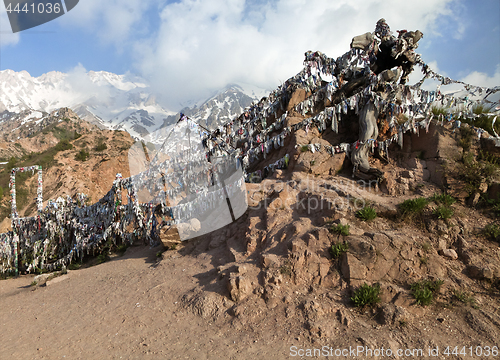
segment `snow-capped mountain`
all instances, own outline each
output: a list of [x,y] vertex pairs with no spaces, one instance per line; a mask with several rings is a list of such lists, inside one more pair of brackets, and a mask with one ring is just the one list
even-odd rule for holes
[[[156,98],[145,80],[130,74],[119,75],[103,71],[95,72],[76,71],[71,73],[50,72],[34,78],[26,71],[17,72],[3,69],[0,73],[0,122],[8,121],[12,114],[23,114],[27,121],[40,121],[43,115],[63,107],[70,108],[83,119],[100,127],[118,130],[125,130],[135,137],[140,138],[177,121],[180,113],[176,113],[167,109],[157,102]],[[214,94],[210,99],[185,108],[181,112],[187,115],[196,122],[212,128],[238,115],[255,100],[267,95],[269,91],[243,84],[233,84]]]
[[181,113],[186,115],[195,122],[205,127],[212,129],[238,116],[243,112],[245,108],[250,106],[253,102],[259,100],[263,97],[269,95],[269,91],[244,84],[230,84],[223,89],[217,92],[207,100],[191,107],[184,108],[176,115],[167,117],[166,121],[162,124],[161,128],[170,125],[179,119]]
[[63,107],[68,107],[72,109],[82,118],[101,127],[113,129],[123,129],[138,137],[155,130],[163,123],[167,116],[176,114],[157,103],[148,86],[143,79],[128,74],[120,75],[102,71],[77,72],[66,74],[58,72],[50,72],[39,77],[31,77],[26,71],[16,72],[9,70],[0,71],[0,112],[22,113],[39,112],[48,113]]

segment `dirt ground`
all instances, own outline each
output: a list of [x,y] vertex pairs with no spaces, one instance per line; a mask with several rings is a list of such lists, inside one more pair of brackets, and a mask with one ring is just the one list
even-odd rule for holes
[[179,359],[206,359],[285,358],[292,339],[279,338],[274,334],[256,329],[241,329],[237,331],[231,327],[220,328],[189,312],[182,306],[179,296],[204,283],[202,278],[197,277],[210,266],[210,259],[204,256],[184,257],[174,253],[155,267],[157,248],[150,249],[142,246],[129,248],[124,256],[93,267],[72,271],[46,286],[31,287],[34,276],[25,276],[0,282],[0,359],[129,359],[156,358]]
[[[408,324],[381,324],[377,319],[387,308],[379,309],[375,312],[358,310],[342,304],[348,288],[313,290],[283,282],[289,295],[274,302],[251,297],[234,306],[227,296],[221,296],[226,284],[218,280],[216,265],[220,260],[222,249],[203,251],[203,243],[195,241],[189,245],[165,252],[160,262],[155,255],[159,249],[140,246],[129,247],[124,256],[115,257],[106,263],[69,272],[48,282],[46,286],[31,286],[33,275],[0,281],[0,359],[252,359],[324,358],[395,359],[476,359],[497,358],[474,355],[477,347],[498,346],[500,325],[498,311],[484,302],[479,310],[463,306],[451,308],[409,306],[407,316]],[[210,296],[229,303],[220,307],[229,309],[218,319],[206,314],[212,310],[208,304]],[[319,329],[327,336],[313,335],[314,329],[304,319],[318,319],[318,316],[330,319],[326,328]],[[391,350],[393,356],[370,355],[348,352],[358,347]],[[472,349],[473,356],[444,355],[446,346]],[[198,308],[192,306],[194,297],[203,293],[205,297]],[[428,357],[428,352],[439,347],[439,356]],[[397,350],[409,351],[406,355],[398,356]]]

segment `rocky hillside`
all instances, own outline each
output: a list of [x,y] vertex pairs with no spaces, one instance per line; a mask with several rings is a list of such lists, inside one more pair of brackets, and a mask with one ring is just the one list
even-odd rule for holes
[[[11,129],[22,124],[26,128],[43,123],[46,116],[63,107],[71,108],[81,119],[102,128],[128,131],[134,138],[143,138],[148,134],[174,123],[179,119],[179,113],[167,109],[161,105],[145,80],[131,75],[119,75],[103,71],[95,72],[66,74],[58,72],[51,72],[35,78],[25,71],[17,72],[10,70],[2,70],[0,74],[0,125],[8,123]],[[219,91],[209,98],[180,110],[203,125],[214,128],[241,114],[244,108],[268,93],[262,89],[244,84],[232,84]]]
[[[306,54],[305,70],[251,110],[220,128],[217,136],[227,136],[227,142],[244,150],[243,164],[248,165],[247,191],[249,207],[245,214],[228,226],[185,242],[179,242],[175,227],[165,226],[159,229],[163,247],[155,249],[158,260],[137,277],[128,274],[102,280],[118,292],[134,277],[134,298],[126,298],[127,315],[119,326],[141,317],[128,309],[147,312],[151,324],[175,312],[178,323],[193,315],[220,334],[236,334],[245,341],[251,335],[254,353],[268,357],[336,355],[336,349],[356,348],[358,358],[373,358],[365,352],[385,349],[388,358],[425,358],[435,349],[442,358],[465,359],[497,354],[500,329],[500,191],[498,139],[479,129],[479,123],[490,124],[491,114],[478,106],[454,113],[443,105],[449,99],[429,100],[433,94],[395,83],[402,74],[399,68],[370,72],[371,39],[366,54],[356,48],[335,61],[318,52]],[[126,154],[133,140],[125,133],[85,127],[70,110],[53,114],[54,121],[26,139],[39,147],[39,153],[28,154],[20,140],[6,147],[6,154],[22,155],[15,165],[44,162],[44,199],[64,193],[87,192],[96,200],[108,190],[117,171],[128,177]],[[156,342],[158,331],[147,329],[148,338],[139,339],[142,351],[158,355],[170,349],[170,344]],[[362,173],[355,170],[353,152],[364,148],[367,165]],[[109,316],[106,305],[124,300],[113,293],[102,298],[101,315]],[[34,179],[26,178],[17,189],[29,199]],[[399,45],[413,45],[416,34],[401,32]],[[319,77],[320,67],[336,79],[327,84]],[[414,61],[405,64],[406,76],[418,62],[414,53],[407,53]],[[178,358],[184,355],[178,341],[172,345]],[[147,324],[137,320],[130,329],[147,328]],[[19,208],[27,215],[33,210],[27,202]],[[359,139],[369,123],[372,135]],[[264,340],[268,349],[255,348],[259,340]],[[376,28],[387,36],[389,30],[378,23]],[[125,253],[132,257],[138,252],[131,248]],[[229,104],[221,97],[214,105]],[[472,127],[463,113],[476,121]],[[235,345],[245,356],[249,350]],[[274,343],[281,354],[272,353]],[[440,75],[427,72],[425,78]],[[185,325],[169,323],[175,329]],[[147,289],[141,279],[148,278]]]
[[[348,160],[343,153],[333,156],[297,144],[335,143],[339,136],[345,139],[357,125],[354,119],[343,122],[337,134],[328,129],[322,133],[316,128],[298,130],[288,139],[282,149],[254,166],[260,168],[273,163],[287,153],[291,154],[290,166],[285,170],[277,170],[261,183],[247,184],[249,209],[237,222],[210,234],[176,246],[176,250],[163,252],[162,262],[171,263],[179,256],[198,259],[211,265],[196,276],[201,284],[178,296],[181,307],[205,319],[208,323],[256,335],[265,332],[287,341],[297,349],[361,346],[373,349],[390,349],[394,355],[400,349],[441,349],[442,356],[447,346],[497,347],[500,328],[500,280],[498,148],[492,146],[487,133],[479,141],[466,124],[457,132],[449,125],[431,124],[427,132],[405,134],[403,148],[391,147],[389,160],[371,159],[372,164],[384,172],[384,180],[380,183],[352,179]],[[307,95],[300,88],[293,95],[288,107],[288,127],[304,118],[292,110]],[[169,231],[161,236],[168,249],[176,243]]]
[[[9,184],[10,168],[34,165],[43,165],[43,197],[45,206],[48,200],[67,195],[74,196],[78,193],[84,193],[90,196],[90,200],[96,201],[109,191],[117,172],[129,177],[128,162],[128,150],[134,141],[126,131],[103,130],[82,120],[71,109],[63,108],[45,116],[43,121],[28,129],[22,126],[11,132],[4,128],[13,124],[3,124],[2,133],[9,134],[9,139],[21,137],[18,141],[4,141],[0,143],[0,156],[3,160],[3,165],[0,165],[0,185],[3,195],[0,204],[2,225],[0,231],[3,232],[10,227],[10,210]],[[16,178],[16,189],[20,216],[31,216],[36,213],[36,203],[29,200],[36,197],[36,177],[29,174],[18,174]]]

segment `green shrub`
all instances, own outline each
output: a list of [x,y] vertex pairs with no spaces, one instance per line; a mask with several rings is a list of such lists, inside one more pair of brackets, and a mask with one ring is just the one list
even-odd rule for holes
[[344,253],[348,251],[348,244],[346,243],[336,243],[338,244],[333,244],[330,249],[330,254],[331,254],[333,258],[338,258]]
[[7,170],[9,171],[16,167],[17,161],[18,160],[14,157],[11,157],[6,165]]
[[432,114],[437,117],[437,116],[441,115],[446,116],[448,115],[448,113],[447,109],[442,107],[436,106],[432,106],[431,109]]
[[446,206],[449,206],[456,202],[456,199],[450,195],[446,194],[434,194],[431,198],[430,196],[430,200],[438,204],[442,204]]
[[[477,128],[481,128],[488,132],[491,135],[493,135],[492,120],[490,116],[484,114],[490,113],[490,109],[485,105],[477,105],[473,107],[473,112],[475,115],[479,115],[479,117],[473,119],[468,117],[461,117],[460,119],[461,121]],[[500,125],[498,121],[494,125],[496,133],[500,135]]]
[[470,304],[472,307],[477,309],[478,307],[476,303],[476,301],[473,295],[471,295],[464,291],[464,292],[456,290],[453,293],[454,297],[461,302],[467,305],[468,304]]
[[412,289],[413,293],[414,298],[415,297],[417,305],[426,306],[431,304],[433,300],[433,294],[431,290],[427,288],[421,288],[417,287],[419,288]]
[[354,292],[352,298],[351,296],[351,300],[356,307],[362,307],[367,305],[372,306],[380,302],[380,297],[379,297],[381,289],[379,284],[375,284],[374,286],[370,286],[365,283]]
[[483,232],[484,235],[492,240],[495,240],[500,242],[500,226],[496,224],[492,223],[489,224],[484,227]]
[[104,251],[100,254],[97,257],[97,264],[100,264],[106,262],[109,258],[107,250],[105,251]]
[[402,203],[400,205],[400,211],[401,209],[403,215],[409,216],[419,214],[421,214],[428,204],[429,201],[425,198],[422,197],[420,198],[406,200]]
[[377,216],[376,210],[372,207],[367,206],[357,211],[356,214],[358,217],[359,218],[364,221],[370,221],[376,218]]
[[98,152],[103,151],[107,149],[107,147],[106,143],[102,142],[98,142],[100,143],[93,149]]
[[75,160],[79,161],[83,161],[82,162],[87,160],[89,156],[89,154],[85,149],[81,149],[75,156]]
[[465,190],[470,194],[478,192],[482,182],[491,183],[492,180],[498,172],[498,166],[488,161],[477,161],[473,152],[469,152],[464,154],[458,166],[458,177],[465,182]]
[[443,205],[441,205],[434,209],[433,214],[435,215],[440,219],[446,220],[452,217],[454,213],[454,210],[450,207]]
[[411,285],[412,294],[416,300],[417,305],[426,306],[432,303],[435,293],[438,292],[443,282],[442,280],[422,280]]
[[459,146],[461,146],[462,147],[464,151],[469,151],[471,147],[472,143],[474,139],[477,135],[475,131],[469,126],[462,126],[460,129],[460,138],[458,142]]
[[57,151],[61,151],[70,150],[74,147],[73,146],[69,141],[70,140],[65,139],[60,141],[56,144],[55,149]]
[[309,147],[306,145],[304,145],[300,147],[300,151],[302,152],[306,152],[309,151]]
[[2,200],[4,193],[3,187],[0,186],[0,202]]
[[347,225],[338,224],[337,225],[333,225],[330,229],[330,232],[344,236],[348,236],[349,234],[350,225],[346,224]]

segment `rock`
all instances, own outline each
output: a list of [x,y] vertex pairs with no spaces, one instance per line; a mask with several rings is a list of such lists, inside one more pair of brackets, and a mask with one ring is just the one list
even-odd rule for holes
[[339,273],[335,271],[336,272],[332,272],[325,276],[321,281],[321,285],[328,288],[334,288],[339,286],[340,284],[340,275]]
[[243,276],[232,273],[230,276],[228,284],[228,289],[232,300],[236,302],[240,301],[250,294],[252,292],[251,285],[249,280]]
[[345,226],[349,224],[347,219],[342,217],[342,218],[339,219],[334,222],[339,225]]
[[448,248],[448,244],[446,239],[442,238],[441,237],[438,241],[438,251],[442,251]]
[[443,220],[438,220],[436,227],[436,230],[439,235],[443,235],[448,233],[448,228],[446,224]]
[[35,276],[33,281],[36,282],[37,285],[43,285],[47,282],[47,278],[54,274],[50,273],[44,273],[46,274],[42,274]]
[[337,317],[340,323],[348,327],[350,326],[352,322],[352,318],[350,314],[347,310],[347,309],[342,308],[337,311]]
[[445,249],[441,251],[441,252],[443,256],[452,260],[454,260],[458,259],[458,255],[455,250],[451,249]]
[[407,311],[402,307],[396,305],[392,303],[389,303],[382,306],[378,315],[378,321],[382,324],[387,325],[391,325],[400,323],[400,322],[408,320],[409,315]]
[[191,227],[191,231],[196,232],[200,231],[201,228],[201,224],[199,220],[195,218],[192,218],[189,222],[189,223]]
[[209,244],[209,249],[214,249],[219,247],[224,244],[225,240],[225,237],[221,235],[219,235],[211,240]]
[[490,184],[488,188],[487,193],[489,199],[500,199],[500,183],[498,182],[494,182]]
[[208,292],[197,292],[184,295],[181,300],[194,314],[206,319],[214,321],[225,311],[223,297],[216,293]]
[[489,280],[493,279],[494,275],[494,273],[492,269],[486,266],[476,265],[468,265],[467,267],[467,271],[469,275],[471,278],[482,279],[489,279]]
[[279,260],[277,255],[273,254],[263,254],[262,257],[262,265],[266,268],[268,268],[272,266],[277,266],[278,263],[279,265]]
[[58,276],[56,277],[46,281],[46,286],[49,286],[65,280],[68,279],[68,275],[67,274],[65,275]]
[[481,194],[478,192],[476,192],[470,196],[467,200],[467,204],[468,206],[472,207],[476,206],[480,199]]
[[341,271],[344,279],[348,280],[355,279],[361,280],[366,279],[367,267],[353,255],[349,253],[344,253],[341,258]]

